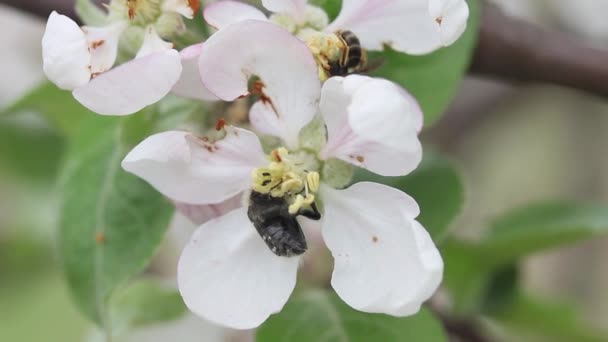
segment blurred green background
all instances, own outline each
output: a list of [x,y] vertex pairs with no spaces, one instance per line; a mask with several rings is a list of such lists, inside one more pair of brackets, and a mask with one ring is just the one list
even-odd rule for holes
[[[453,234],[472,239],[478,238],[486,222],[509,209],[539,200],[562,199],[608,202],[608,160],[605,156],[605,147],[608,143],[608,103],[604,100],[566,89],[549,86],[513,86],[469,77],[463,84],[457,99],[445,116],[465,125],[453,125],[446,120],[424,134],[424,139],[449,156],[461,168],[467,187],[465,210],[452,227]],[[34,113],[22,113],[18,116],[0,115],[0,341],[82,341],[92,330],[70,301],[54,248],[57,205],[55,177],[60,164],[63,141],[53,127]],[[606,331],[608,324],[608,300],[605,290],[608,286],[608,240],[603,238],[533,256],[523,263],[523,286],[526,292],[571,306],[581,314],[581,325],[572,329],[594,329]],[[0,108],[5,108],[42,82],[40,41],[44,28],[44,21],[0,5],[0,22],[2,26],[0,61]],[[550,28],[569,32],[590,44],[602,47],[608,47],[608,25],[603,16],[608,10],[608,2],[599,0],[582,1],[573,8],[571,0],[554,1],[550,0],[510,1],[496,1],[510,13]],[[497,328],[497,335],[507,341],[532,338],[524,333],[514,335]],[[518,317],[525,321],[525,315],[515,312]],[[163,261],[158,261],[157,267],[163,268]],[[559,317],[554,325],[560,325]]]

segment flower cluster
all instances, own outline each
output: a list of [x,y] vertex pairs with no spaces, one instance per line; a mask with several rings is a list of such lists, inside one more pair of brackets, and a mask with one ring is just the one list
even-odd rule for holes
[[[411,95],[391,81],[355,74],[365,68],[366,50],[382,50],[385,45],[408,54],[424,54],[452,43],[463,33],[469,12],[465,0],[344,0],[340,14],[330,23],[324,11],[301,0],[262,0],[271,17],[256,8],[237,1],[218,1],[204,8],[205,20],[218,30],[205,41],[178,52],[161,37],[169,37],[184,28],[181,16],[192,18],[199,2],[172,0],[113,1],[109,4],[108,25],[100,28],[81,27],[62,15],[51,13],[43,43],[45,73],[56,85],[72,91],[76,99],[99,114],[127,115],[161,99],[172,90],[177,94],[198,99],[232,101],[250,95],[255,101],[247,113],[251,129],[220,123],[204,137],[184,131],[169,131],[152,135],[135,147],[121,162],[124,169],[144,179],[201,223],[183,252],[178,265],[178,285],[189,310],[210,321],[239,329],[255,328],[284,306],[295,286],[298,266],[308,247],[303,225],[317,227],[335,262],[331,283],[338,295],[353,308],[367,312],[404,316],[414,314],[440,285],[444,263],[428,233],[416,219],[420,211],[414,199],[399,190],[369,181],[351,184],[354,168],[363,168],[384,176],[404,176],[416,168],[423,155],[418,135],[424,121],[421,109]],[[129,30],[142,31],[141,46],[134,59],[112,69],[116,59],[119,37]],[[271,142],[261,142],[260,136],[272,136]]]

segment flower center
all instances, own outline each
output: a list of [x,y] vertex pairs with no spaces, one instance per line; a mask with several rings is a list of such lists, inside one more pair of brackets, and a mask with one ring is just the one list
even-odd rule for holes
[[120,7],[124,8],[130,21],[134,24],[139,25],[146,25],[155,22],[161,14],[161,8],[162,0],[114,0],[111,4],[117,9]]
[[262,194],[268,194],[273,197],[282,198],[289,204],[289,213],[295,215],[302,210],[310,209],[315,200],[315,193],[319,190],[320,180],[320,176],[318,171],[320,167],[320,163],[315,156],[305,151],[298,151],[294,153],[290,153],[286,148],[281,147],[272,151],[268,158],[270,162],[268,166],[254,169],[252,173],[252,190]]

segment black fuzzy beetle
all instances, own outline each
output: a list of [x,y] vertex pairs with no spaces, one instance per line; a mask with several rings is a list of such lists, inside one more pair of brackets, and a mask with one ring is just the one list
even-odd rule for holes
[[289,213],[289,205],[284,197],[274,197],[268,194],[252,191],[250,197],[247,215],[253,224],[261,237],[273,253],[279,256],[284,256],[288,257],[303,254],[307,249],[307,245],[305,237],[301,227],[296,218],[299,214],[313,220],[319,220],[322,216],[313,202],[310,209],[302,210],[295,214]]

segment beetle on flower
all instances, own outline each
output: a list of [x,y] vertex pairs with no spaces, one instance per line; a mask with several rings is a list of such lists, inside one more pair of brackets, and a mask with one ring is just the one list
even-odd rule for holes
[[[173,48],[173,44],[160,37],[170,37],[179,33],[185,29],[182,17],[192,19],[199,7],[198,1],[178,0],[113,0],[107,7],[106,25],[98,27],[84,26],[80,27],[71,19],[54,11],[49,17],[42,42],[43,68],[47,77],[60,88],[72,91],[75,98],[90,110],[103,115],[124,115],[133,113],[161,99],[171,91],[189,97],[196,90],[196,99],[211,100],[216,99],[201,87],[198,78],[192,80],[191,74],[197,73],[190,65],[196,66],[196,60],[200,52],[200,45],[195,45],[179,53]],[[118,54],[120,38],[130,41],[132,46],[139,46],[134,59],[114,68]]]
[[[413,315],[436,290],[442,278],[443,262],[428,233],[416,220],[419,210],[415,201],[403,192],[380,184],[364,182],[348,186],[354,167],[362,167],[381,175],[392,176],[408,174],[420,163],[422,151],[417,135],[422,126],[422,113],[414,99],[391,81],[356,75],[330,78],[322,86],[317,76],[317,65],[307,45],[282,28],[262,21],[247,20],[221,29],[206,42],[199,61],[200,72],[207,88],[223,100],[230,101],[253,92],[261,98],[250,110],[251,124],[258,133],[278,137],[281,142],[265,152],[257,135],[251,131],[226,125],[209,137],[197,137],[184,131],[170,131],[151,136],[134,148],[123,161],[123,168],[143,178],[168,197],[177,202],[202,205],[219,203],[240,195],[246,200],[243,206],[202,224],[182,253],[178,268],[178,285],[185,302],[193,312],[212,322],[239,329],[254,328],[281,309],[294,289],[300,257],[306,246],[285,253],[272,249],[274,236],[265,237],[248,213],[252,208],[251,195],[256,193],[286,201],[285,210],[298,220],[303,220],[302,212],[319,211],[323,239],[335,259],[331,284],[346,303],[361,311],[402,316]],[[247,85],[254,75],[257,79],[252,90]]]

